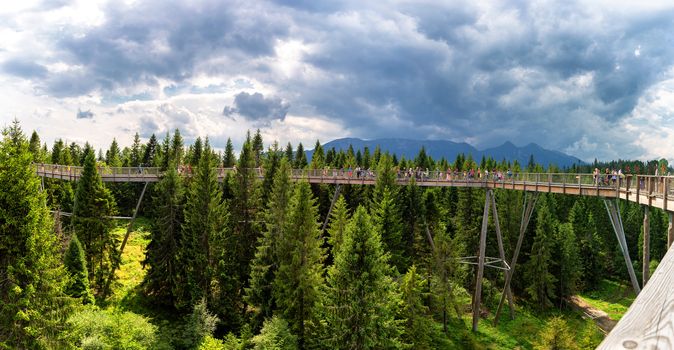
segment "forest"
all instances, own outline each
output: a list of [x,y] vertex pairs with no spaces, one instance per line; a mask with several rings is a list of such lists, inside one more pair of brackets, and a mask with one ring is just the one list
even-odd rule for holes
[[[454,160],[430,158],[422,147],[414,159],[400,158],[378,149],[324,150],[318,140],[308,161],[303,145],[265,144],[259,131],[249,134],[238,153],[229,138],[223,151],[214,150],[208,137],[186,144],[179,130],[143,142],[136,132],[133,143],[123,147],[114,140],[106,150],[57,140],[49,147],[35,131],[28,137],[17,120],[3,130],[0,152],[0,349],[501,349],[593,349],[604,337],[597,327],[568,305],[573,295],[600,295],[607,285],[616,285],[629,294],[629,276],[602,199],[541,193],[527,229],[511,287],[515,302],[515,320],[503,313],[498,327],[491,325],[506,277],[501,269],[485,269],[479,333],[470,331],[471,299],[476,281],[475,267],[460,258],[477,255],[485,198],[483,189],[444,187],[397,186],[398,169],[481,169],[490,171],[591,173],[595,167],[645,174],[668,164],[661,161],[615,160],[560,169],[540,167],[532,157],[528,164],[460,155]],[[641,271],[644,210],[650,210],[651,272],[666,252],[668,217],[664,211],[619,201],[630,255],[638,275]],[[289,170],[327,168],[366,168],[376,174],[376,186],[343,185],[334,201],[335,185],[292,182]],[[517,240],[526,193],[496,189],[495,196],[506,255],[510,260]],[[120,167],[161,167],[163,176],[155,183],[102,183],[99,168]],[[77,182],[37,177],[34,163],[49,163],[84,167]],[[498,256],[491,214],[486,256]],[[215,167],[237,167],[219,182]],[[126,231],[134,231],[125,251],[121,251]],[[134,228],[118,217],[138,216]],[[137,268],[125,269],[134,251]],[[190,177],[178,171],[184,165],[192,169]]]

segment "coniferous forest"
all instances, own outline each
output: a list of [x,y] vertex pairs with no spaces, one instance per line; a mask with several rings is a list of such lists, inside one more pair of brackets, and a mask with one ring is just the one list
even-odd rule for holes
[[[478,332],[471,331],[471,299],[475,285],[475,266],[460,258],[477,255],[486,191],[468,188],[417,186],[412,179],[407,186],[395,185],[400,169],[437,169],[591,173],[593,168],[629,169],[640,174],[654,171],[662,162],[617,161],[576,166],[570,169],[543,168],[532,159],[528,164],[460,155],[455,159],[431,159],[422,148],[414,159],[404,159],[377,149],[324,150],[317,140],[311,160],[307,159],[302,143],[282,145],[249,133],[240,151],[228,140],[224,150],[216,151],[207,137],[187,144],[178,130],[142,141],[137,133],[131,145],[119,145],[115,139],[105,150],[59,140],[50,145],[42,142],[36,131],[29,136],[16,121],[3,131],[0,151],[0,349],[510,349],[593,349],[604,337],[598,326],[570,304],[570,298],[578,295],[608,309],[611,318],[619,318],[634,297],[623,257],[601,198],[540,194],[529,224],[511,286],[516,318],[510,319],[507,302],[497,327],[493,322],[506,276],[500,269],[485,269]],[[630,255],[639,275],[641,271],[644,210],[650,210],[651,272],[665,253],[668,219],[663,211],[619,201]],[[376,174],[376,186],[344,185],[335,198],[336,186],[291,181],[291,169],[359,169]],[[510,260],[518,237],[525,196],[521,191],[494,190],[506,256]],[[103,183],[99,171],[108,167],[162,168],[161,180],[144,188],[144,183]],[[77,182],[37,177],[35,162],[84,167]],[[499,257],[491,214],[486,256]],[[218,182],[217,167],[237,167]],[[124,218],[138,215],[132,226]],[[144,198],[134,214],[141,192]]]

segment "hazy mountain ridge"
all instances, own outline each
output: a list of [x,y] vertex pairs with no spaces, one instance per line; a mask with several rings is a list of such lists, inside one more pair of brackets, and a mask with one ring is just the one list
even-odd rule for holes
[[[337,150],[347,150],[351,144],[355,151],[362,150],[367,146],[372,153],[378,144],[383,152],[387,151],[399,157],[403,156],[407,159],[414,159],[423,145],[427,154],[437,160],[443,157],[453,162],[457,155],[462,153],[466,155],[471,154],[478,163],[483,156],[491,157],[499,162],[504,159],[512,162],[516,160],[524,167],[532,154],[536,162],[545,166],[553,164],[563,168],[572,166],[574,164],[585,164],[578,158],[558,151],[545,149],[534,143],[519,147],[509,141],[499,146],[480,150],[465,142],[460,143],[444,140],[417,140],[398,138],[387,138],[368,140],[364,140],[356,138],[341,138],[322,144],[325,152],[333,147]],[[307,152],[307,157],[311,159],[313,149]]]

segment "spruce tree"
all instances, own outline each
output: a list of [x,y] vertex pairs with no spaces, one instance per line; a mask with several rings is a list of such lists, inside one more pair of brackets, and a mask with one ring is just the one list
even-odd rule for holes
[[282,158],[274,179],[268,205],[264,213],[266,228],[262,236],[258,241],[254,258],[251,263],[249,286],[245,290],[246,294],[244,300],[254,309],[253,325],[256,329],[262,326],[264,320],[272,316],[272,311],[276,308],[272,293],[274,280],[279,264],[277,243],[282,238],[287,219],[292,191],[292,185],[289,176],[291,170],[286,159]]
[[119,146],[115,138],[113,138],[113,140],[108,151],[106,153],[106,164],[111,167],[122,167],[121,152]]
[[400,324],[395,319],[400,297],[390,276],[392,272],[388,262],[388,256],[384,251],[379,233],[373,228],[370,217],[364,207],[360,206],[355,212],[347,227],[343,243],[337,250],[334,265],[330,267],[328,274],[328,288],[325,303],[325,316],[330,335],[328,346],[335,349],[387,349],[400,347]]
[[318,169],[318,170],[322,169],[325,164],[325,157],[324,152],[319,140],[317,140],[313,151],[311,165],[311,169]]
[[329,235],[328,242],[332,248],[331,253],[333,257],[343,241],[348,223],[350,219],[346,201],[343,196],[340,195],[336,202],[330,215],[330,223],[327,231]]
[[536,232],[530,255],[530,259],[526,265],[525,269],[528,282],[526,290],[533,301],[542,309],[552,306],[552,301],[555,297],[555,284],[557,280],[551,272],[551,259],[552,239],[556,234],[556,225],[545,199],[539,205],[537,219]]
[[416,266],[412,265],[407,272],[402,278],[401,284],[402,304],[401,316],[405,321],[405,325],[402,337],[403,342],[409,345],[411,349],[431,349],[431,331],[433,328],[432,321],[428,314],[428,307],[423,304],[423,291],[425,282],[417,272]]
[[80,298],[84,304],[89,304],[95,302],[90,290],[88,271],[84,251],[77,235],[73,234],[69,245],[64,257],[64,263],[66,270],[70,276],[66,289],[66,294],[76,298]]
[[279,259],[278,270],[275,277],[273,290],[276,303],[293,330],[297,335],[300,349],[304,349],[312,327],[315,327],[317,321],[315,308],[318,303],[323,283],[323,264],[324,254],[321,247],[322,241],[317,221],[317,210],[309,183],[303,182],[295,186],[295,190],[291,201],[287,219],[283,228],[283,233],[279,240],[277,255]]
[[554,260],[557,264],[557,275],[558,281],[557,295],[561,298],[571,296],[577,292],[580,283],[582,270],[581,269],[582,264],[580,258],[577,240],[576,236],[573,230],[573,226],[569,223],[558,224],[557,233],[555,241]]
[[236,159],[234,153],[233,145],[230,137],[227,140],[224,157],[223,162],[223,166],[227,168],[229,168],[233,167],[236,163]]
[[223,202],[214,167],[214,160],[207,140],[206,146],[190,184],[184,212],[184,222],[182,229],[185,236],[184,254],[181,258],[187,270],[186,271],[192,305],[197,303],[205,297],[208,305],[214,305],[214,297],[211,291],[211,283],[216,273],[217,254],[221,253],[219,247],[227,229],[227,207]]
[[190,243],[186,241],[183,232],[182,226],[184,222],[183,211],[185,204],[185,191],[182,179],[177,173],[175,166],[170,166],[155,187],[153,202],[155,206],[151,214],[153,221],[150,231],[150,241],[146,248],[146,255],[143,264],[148,267],[143,284],[145,293],[150,296],[158,303],[172,305],[179,309],[185,309],[191,305],[186,269],[187,261],[183,260],[186,246]]
[[292,145],[290,142],[288,142],[285,149],[284,153],[284,157],[288,160],[289,164],[293,164],[294,166],[294,153]]
[[135,167],[139,166],[142,162],[141,148],[141,144],[139,134],[136,132],[134,136],[133,144],[132,144],[130,156],[130,160],[129,164],[131,167]]
[[173,162],[177,165],[183,164],[184,158],[183,160],[184,154],[184,148],[183,139],[180,133],[179,129],[176,128],[172,139],[169,151],[169,160]]
[[308,164],[307,158],[302,143],[300,142],[297,148],[294,159],[294,168],[297,169],[304,169]]
[[447,333],[447,323],[450,309],[454,308],[458,317],[462,317],[456,300],[456,296],[454,292],[455,287],[452,281],[460,281],[464,279],[465,269],[462,269],[458,262],[459,257],[463,255],[463,247],[458,238],[451,238],[445,228],[442,224],[436,231],[434,238],[435,249],[434,253],[435,257],[435,263],[433,266],[433,276],[432,293],[434,300],[432,304],[435,311],[440,313],[442,317],[443,331]]
[[111,193],[103,184],[100,176],[97,172],[93,150],[87,147],[85,160],[80,179],[77,184],[72,222],[74,230],[84,247],[91,285],[95,294],[107,294],[102,290],[105,281],[110,275],[114,261],[119,258],[118,249],[118,238],[111,233],[112,221],[105,216],[113,216],[116,212],[116,203]]
[[64,331],[63,325],[68,313],[63,301],[66,273],[60,260],[60,249],[53,231],[53,224],[47,207],[44,193],[39,190],[40,182],[31,164],[33,159],[28,149],[28,143],[17,121],[3,131],[0,146],[0,348],[58,348],[64,345],[57,342],[58,336]]
[[388,188],[384,188],[382,196],[372,214],[376,230],[380,232],[383,244],[386,252],[390,253],[390,263],[397,268],[400,273],[407,269],[408,263],[405,253],[405,246],[402,240],[402,224],[400,220],[400,214],[394,198]]
[[255,168],[260,167],[261,163],[261,155],[264,148],[263,140],[259,129],[257,129],[252,141],[252,145],[251,145],[254,156],[255,162]]
[[144,150],[140,163],[145,167],[159,166],[158,159],[159,145],[156,136],[152,134]]
[[45,158],[46,154],[42,151],[40,138],[36,131],[33,131],[29,143],[29,151],[33,157],[33,162],[37,163],[41,163],[45,162]]

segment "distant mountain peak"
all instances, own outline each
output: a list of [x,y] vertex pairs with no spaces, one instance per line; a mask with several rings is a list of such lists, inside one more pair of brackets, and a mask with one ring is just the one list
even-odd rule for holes
[[[327,150],[333,147],[337,150],[347,150],[350,144],[357,151],[368,147],[371,153],[378,145],[383,152],[395,154],[399,157],[403,156],[407,159],[414,159],[423,145],[427,154],[437,160],[444,158],[451,162],[460,154],[472,155],[473,159],[479,160],[483,157],[490,157],[499,162],[504,159],[512,162],[516,160],[521,164],[527,164],[529,157],[533,155],[536,162],[546,166],[553,164],[563,168],[572,166],[574,164],[584,164],[582,160],[558,151],[548,150],[533,142],[522,147],[518,147],[510,141],[504,142],[501,146],[480,150],[465,142],[458,143],[446,140],[418,140],[402,138],[387,138],[366,140],[346,137],[333,140],[324,144],[322,149]],[[310,159],[313,151],[307,151],[307,155]]]

